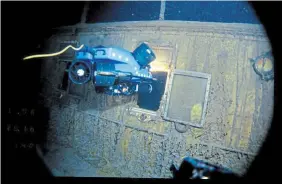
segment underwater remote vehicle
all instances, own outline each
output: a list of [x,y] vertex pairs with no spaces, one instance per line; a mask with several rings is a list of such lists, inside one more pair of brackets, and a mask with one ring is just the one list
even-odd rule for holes
[[92,81],[95,87],[96,93],[105,93],[111,95],[131,95],[135,93],[150,92],[153,90],[151,85],[154,79],[150,71],[150,63],[156,59],[156,57],[153,51],[146,43],[142,43],[132,52],[116,47],[106,47],[102,46],[92,47],[82,45],[80,48],[76,48],[69,46],[60,52],[54,54],[38,55],[31,56],[24,58],[24,60],[33,58],[54,56],[62,53],[70,47],[76,51],[75,58],[72,62],[68,70],[69,74],[68,74],[70,81],[76,84],[82,85],[90,81]]

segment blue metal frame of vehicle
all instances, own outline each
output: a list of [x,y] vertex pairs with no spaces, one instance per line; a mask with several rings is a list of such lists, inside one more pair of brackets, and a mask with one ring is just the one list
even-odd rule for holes
[[138,89],[144,89],[144,85],[147,93],[152,91],[152,86],[151,84],[154,79],[150,71],[150,63],[156,59],[156,57],[152,49],[145,43],[141,43],[132,53],[124,49],[115,47],[106,47],[102,46],[92,47],[84,46],[80,51],[76,52],[76,56],[69,69],[69,77],[72,82],[76,84],[84,84],[92,80],[97,92],[105,93],[111,95],[131,95],[136,92],[142,92]]

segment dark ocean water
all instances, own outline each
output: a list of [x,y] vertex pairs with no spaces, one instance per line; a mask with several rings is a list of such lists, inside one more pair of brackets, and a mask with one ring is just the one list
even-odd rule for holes
[[[198,1],[200,2],[194,1],[187,2],[183,1],[167,1],[166,3],[164,16],[165,20],[174,20],[195,21],[214,22],[237,23],[245,23],[258,24],[259,22],[251,5],[244,1]],[[91,2],[90,7],[87,18],[87,23],[104,22],[133,21],[142,21],[157,20],[159,19],[161,3],[160,1],[151,1],[145,2],[136,1],[120,2],[105,2],[102,4],[99,2]]]
[[193,21],[216,22],[239,23],[251,23],[255,24],[259,23],[254,11],[251,6],[251,5],[246,2],[242,1],[237,2],[233,1],[223,2],[222,1],[218,2],[206,1],[208,2],[199,2],[193,1],[191,2],[167,2],[166,5],[165,19],[170,20],[182,20]]

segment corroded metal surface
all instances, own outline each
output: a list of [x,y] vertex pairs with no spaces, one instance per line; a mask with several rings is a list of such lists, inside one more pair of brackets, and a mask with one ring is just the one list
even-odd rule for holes
[[[85,85],[82,92],[77,88],[65,91],[57,89],[61,82],[65,65],[56,58],[47,58],[42,69],[43,86],[41,103],[50,108],[50,125],[48,141],[46,147],[50,150],[45,159],[50,160],[53,155],[58,153],[57,159],[67,159],[82,160],[80,164],[85,164],[89,171],[78,171],[71,161],[62,168],[55,166],[56,172],[62,174],[65,168],[65,175],[86,176],[139,177],[172,177],[169,168],[172,163],[179,163],[182,157],[187,155],[206,160],[214,164],[224,165],[237,173],[242,174],[255,156],[267,132],[272,115],[273,95],[273,81],[261,81],[252,68],[248,58],[254,58],[270,49],[268,41],[262,28],[256,25],[240,24],[177,22],[155,22],[114,23],[76,26],[78,35],[73,35],[72,31],[75,27],[68,27],[62,28],[69,31],[56,35],[50,39],[48,53],[59,50],[60,43],[64,41],[77,41],[82,44],[92,45],[119,46],[132,51],[138,42],[145,41],[172,48],[169,78],[176,69],[199,72],[211,74],[211,81],[204,126],[200,129],[198,128],[188,127],[185,133],[176,132],[174,123],[162,119],[164,109],[169,91],[167,86],[159,110],[155,113],[139,111],[137,104],[137,96],[127,97],[111,97],[101,94],[96,94],[91,83]],[[61,155],[65,151],[69,152],[69,159]],[[148,115],[147,119],[139,121],[144,118],[142,114]],[[58,149],[53,145],[61,145]]]

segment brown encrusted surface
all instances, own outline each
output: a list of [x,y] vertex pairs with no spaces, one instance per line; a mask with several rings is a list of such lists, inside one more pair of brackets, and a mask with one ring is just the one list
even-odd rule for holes
[[[273,100],[273,81],[261,81],[252,69],[249,59],[264,53],[270,49],[268,42],[261,27],[243,24],[179,23],[154,22],[147,25],[143,22],[139,23],[101,24],[97,26],[88,25],[92,32],[81,32],[76,36],[56,35],[50,41],[50,51],[57,51],[61,41],[74,40],[89,45],[121,46],[132,51],[136,44],[142,41],[158,40],[170,44],[176,50],[173,57],[175,69],[200,72],[211,74],[211,84],[206,117],[204,127],[200,129],[189,127],[186,133],[177,132],[173,123],[159,119],[147,122],[140,122],[137,117],[128,114],[128,109],[136,104],[136,96],[130,97],[109,97],[102,94],[96,94],[91,83],[85,85],[85,93],[78,93],[81,97],[67,95],[67,91],[59,91],[58,87],[62,79],[64,63],[58,62],[58,58],[47,58],[42,70],[42,77],[46,78],[42,92],[44,99],[43,103],[51,109],[48,147],[51,151],[56,144],[68,147],[70,157],[62,156],[58,159],[75,159],[76,155],[87,163],[88,172],[84,170],[74,171],[76,166],[69,164],[66,175],[90,176],[135,177],[172,177],[169,168],[172,163],[180,163],[182,158],[187,155],[205,160],[214,164],[223,165],[242,175],[258,150],[270,124]],[[56,151],[46,154],[46,158],[50,159]],[[57,149],[57,152],[63,152],[67,149]],[[100,161],[108,163],[101,166]],[[92,168],[93,172],[89,173]]]

